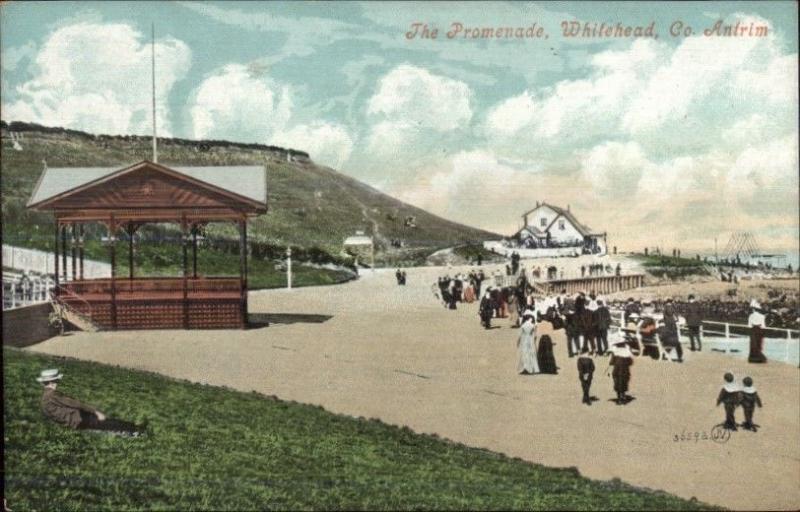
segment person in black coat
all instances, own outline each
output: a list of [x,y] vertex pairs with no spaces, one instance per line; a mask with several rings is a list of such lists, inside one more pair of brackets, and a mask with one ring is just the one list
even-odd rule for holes
[[741,402],[745,417],[745,422],[741,425],[745,429],[753,432],[757,432],[758,426],[752,422],[755,406],[762,407],[762,402],[753,384],[752,379],[748,376],[743,379],[743,383],[744,387],[741,394]]
[[567,344],[569,356],[571,358],[580,351],[580,327],[578,317],[575,310],[571,309],[567,311],[565,318],[565,333],[567,337]]
[[675,349],[678,357],[677,362],[682,363],[683,361],[683,354],[677,322],[677,317],[672,299],[667,299],[664,309],[663,316],[664,327],[662,339],[662,344],[671,347]]
[[597,346],[597,353],[602,356],[608,349],[608,330],[611,325],[611,317],[610,312],[601,299],[597,301],[598,306],[597,310],[593,312],[594,318],[594,324],[596,328]]
[[486,290],[486,291],[479,305],[479,314],[481,322],[485,329],[491,329],[491,320],[495,309],[494,302],[491,296],[491,288]]
[[[691,351],[702,351],[702,341],[700,335],[700,330],[703,319],[702,310],[699,304],[695,300],[694,295],[689,295],[687,304],[684,315],[686,320]],[[697,343],[697,348],[695,348],[695,339]]]
[[716,405],[724,404],[726,418],[723,427],[728,430],[738,431],[735,420],[735,409],[741,402],[741,390],[735,383],[733,373],[726,373],[724,376],[725,383],[718,396]]
[[577,366],[579,378],[582,387],[583,395],[582,403],[589,405],[593,404],[589,393],[595,369],[594,361],[592,359],[588,354],[587,346],[581,349],[581,353],[577,360]]
[[557,368],[553,350],[553,342],[549,335],[544,334],[541,338],[538,345],[537,356],[540,373],[545,374],[557,374]]

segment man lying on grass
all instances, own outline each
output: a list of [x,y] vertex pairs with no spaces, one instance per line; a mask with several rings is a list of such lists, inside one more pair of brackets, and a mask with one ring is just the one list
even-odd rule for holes
[[44,391],[42,397],[42,409],[45,416],[58,423],[76,429],[105,431],[135,437],[144,434],[146,428],[126,421],[106,417],[104,413],[91,406],[82,403],[56,390],[58,382],[63,376],[57,369],[48,369],[41,372],[37,380],[44,385]]

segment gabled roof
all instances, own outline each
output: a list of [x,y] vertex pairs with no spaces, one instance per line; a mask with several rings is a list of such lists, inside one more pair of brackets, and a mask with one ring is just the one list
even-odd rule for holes
[[579,222],[575,216],[568,210],[543,202],[536,207],[524,213],[523,217],[528,215],[533,212],[542,207],[547,207],[555,211],[557,215],[551,223],[544,231],[548,231],[559,217],[563,217],[567,219],[582,236],[594,235],[599,234],[593,232],[591,228]]
[[263,166],[169,167],[146,160],[121,169],[113,167],[70,168],[46,168],[40,177],[27,206],[35,207],[56,198],[68,195],[143,168],[156,169],[170,175],[177,176],[219,193],[263,207],[267,206],[266,171]]
[[521,228],[518,232],[513,235],[515,237],[519,236],[523,231],[528,231],[536,237],[542,238],[546,237],[546,233],[535,226],[529,225],[530,226],[525,226]]

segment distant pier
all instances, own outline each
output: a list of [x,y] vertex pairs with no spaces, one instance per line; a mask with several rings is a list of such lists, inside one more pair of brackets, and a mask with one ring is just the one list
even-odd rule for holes
[[568,294],[576,293],[581,291],[594,292],[600,294],[607,294],[642,287],[644,284],[644,274],[628,274],[630,275],[612,276],[598,276],[574,278],[562,279],[553,279],[545,281],[540,281],[537,283],[549,293],[558,293],[565,289]]

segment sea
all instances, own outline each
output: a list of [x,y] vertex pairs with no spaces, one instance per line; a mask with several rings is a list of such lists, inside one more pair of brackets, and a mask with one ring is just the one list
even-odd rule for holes
[[[764,354],[767,358],[769,362],[776,362],[790,364],[796,367],[800,364],[800,340],[796,337],[791,339],[783,338],[764,338]],[[713,338],[706,336],[703,340],[703,351],[711,350],[723,352],[732,357],[736,357],[742,359],[746,359],[749,354],[749,338],[743,337],[731,337],[728,342],[723,338]],[[684,335],[681,340],[685,342],[684,349],[686,350],[688,346],[688,339]],[[795,331],[794,336],[798,336]]]

